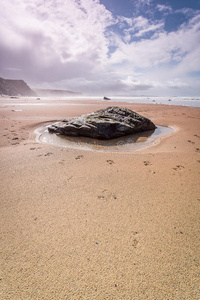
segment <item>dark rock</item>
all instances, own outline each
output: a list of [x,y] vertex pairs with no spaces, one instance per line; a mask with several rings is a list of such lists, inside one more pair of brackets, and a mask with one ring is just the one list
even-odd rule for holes
[[107,140],[131,134],[145,131],[154,130],[156,127],[152,121],[126,108],[114,107],[109,107],[89,114],[83,115],[70,120],[64,120],[51,125],[47,128],[50,133],[57,133],[68,136],[81,136],[94,138],[99,139],[107,139]]
[[106,97],[104,97],[103,100],[112,100],[110,98]]

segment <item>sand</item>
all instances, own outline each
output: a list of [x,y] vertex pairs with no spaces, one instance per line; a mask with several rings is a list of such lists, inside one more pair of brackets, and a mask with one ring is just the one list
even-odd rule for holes
[[[0,299],[158,299],[200,299],[199,262],[200,162],[200,108],[138,104],[120,104],[150,118],[155,124],[176,127],[175,132],[158,140],[151,147],[128,153],[105,153],[62,148],[36,142],[34,129],[40,126],[54,121],[92,111],[113,104],[105,101],[75,101],[68,101],[68,105],[62,101],[50,101],[48,105],[29,105],[29,100],[14,99],[9,100],[0,99],[0,133],[1,181],[0,185],[1,267],[0,281],[1,289]],[[32,99],[32,103],[44,103],[45,101]]]

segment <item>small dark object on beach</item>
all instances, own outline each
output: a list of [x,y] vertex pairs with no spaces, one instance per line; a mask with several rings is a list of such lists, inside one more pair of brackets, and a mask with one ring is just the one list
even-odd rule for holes
[[98,139],[108,140],[124,136],[131,134],[150,130],[154,131],[156,127],[154,123],[150,120],[136,113],[131,110],[126,108],[116,107],[107,107],[109,108],[99,110],[95,112],[77,117],[70,120],[64,120],[48,126],[48,131],[51,133],[57,133],[68,136],[73,136],[75,137],[80,136],[93,138]]
[[110,98],[106,97],[104,97],[103,100],[112,100]]

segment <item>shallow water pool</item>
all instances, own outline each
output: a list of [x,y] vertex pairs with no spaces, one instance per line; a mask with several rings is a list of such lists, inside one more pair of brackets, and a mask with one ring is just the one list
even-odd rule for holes
[[75,149],[86,150],[90,151],[113,152],[130,152],[145,148],[156,142],[159,137],[167,135],[175,131],[170,127],[159,126],[153,131],[147,131],[140,133],[130,135],[110,140],[101,140],[83,137],[74,137],[64,136],[59,134],[53,133],[48,132],[48,126],[38,128],[35,132],[36,134],[36,140],[39,142],[52,145],[59,147]]

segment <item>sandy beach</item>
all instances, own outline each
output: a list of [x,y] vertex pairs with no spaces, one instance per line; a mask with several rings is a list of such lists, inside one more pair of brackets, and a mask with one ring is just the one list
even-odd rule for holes
[[128,153],[108,153],[58,147],[36,142],[34,130],[44,124],[48,124],[61,119],[75,116],[112,105],[112,102],[87,100],[65,101],[50,101],[18,99],[6,100],[2,98],[0,102],[0,162],[1,181],[0,185],[1,267],[0,282],[1,290],[0,299],[159,299],[200,299],[199,258],[200,170],[200,108],[147,104],[121,104],[149,118],[157,125],[170,126],[176,129],[174,133],[159,139],[149,147]]

